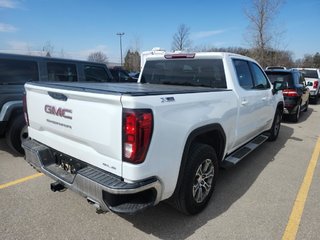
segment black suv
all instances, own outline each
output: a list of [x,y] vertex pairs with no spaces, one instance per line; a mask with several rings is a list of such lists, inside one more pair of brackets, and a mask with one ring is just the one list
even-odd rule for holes
[[83,61],[45,57],[0,53],[0,136],[6,136],[6,140],[9,146],[14,150],[20,153],[24,153],[21,145],[21,141],[27,138],[28,134],[23,115],[22,98],[24,90],[24,84],[29,81],[60,81],[75,82],[79,81],[102,82],[112,82],[113,78],[105,64]]
[[306,82],[302,74],[298,71],[293,69],[287,70],[281,70],[278,69],[274,70],[267,70],[265,71],[271,82],[279,81],[283,82],[284,86],[283,94],[285,102],[285,106],[284,113],[290,115],[290,116],[294,122],[298,122],[300,115],[300,111],[307,111],[309,103],[309,90],[307,86],[306,87]]

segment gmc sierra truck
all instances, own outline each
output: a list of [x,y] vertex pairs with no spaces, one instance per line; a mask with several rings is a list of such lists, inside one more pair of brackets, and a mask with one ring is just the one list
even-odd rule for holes
[[166,200],[186,214],[196,214],[203,210],[212,196],[220,167],[229,167],[234,165],[267,140],[275,140],[278,136],[284,106],[281,83],[276,82],[272,85],[257,62],[247,57],[229,53],[169,53],[148,57],[139,78],[138,83],[98,83],[94,85],[86,83],[29,83],[25,85],[26,95],[24,101],[25,116],[28,126],[30,139],[23,142],[27,162],[56,181],[51,184],[51,190],[58,191],[68,188],[80,194],[102,211],[112,211],[118,213],[135,213]]

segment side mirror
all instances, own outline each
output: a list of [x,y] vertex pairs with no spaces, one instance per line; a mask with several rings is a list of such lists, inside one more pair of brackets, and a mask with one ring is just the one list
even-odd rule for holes
[[286,89],[288,84],[287,82],[279,81],[275,81],[273,84],[273,92],[274,94],[278,92],[279,91]]

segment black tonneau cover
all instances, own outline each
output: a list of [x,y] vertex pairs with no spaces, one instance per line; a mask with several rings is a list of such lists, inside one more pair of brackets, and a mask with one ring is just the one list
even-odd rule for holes
[[169,85],[161,84],[153,84],[131,83],[97,83],[79,82],[75,83],[63,82],[64,83],[56,82],[29,82],[28,84],[59,89],[97,93],[106,94],[104,93],[119,95],[143,96],[148,95],[157,95],[176,94],[191,93],[206,92],[225,91],[228,89],[218,89],[206,87],[186,86]]

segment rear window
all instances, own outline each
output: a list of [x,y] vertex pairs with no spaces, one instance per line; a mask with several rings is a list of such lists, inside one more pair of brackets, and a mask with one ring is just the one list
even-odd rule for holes
[[39,80],[38,67],[36,62],[34,61],[17,60],[5,59],[0,59],[0,84],[23,84],[28,81],[37,81]]
[[294,87],[294,83],[292,74],[288,72],[266,72],[267,75],[272,84],[276,81],[285,82],[289,88]]
[[302,72],[305,78],[319,78],[320,76],[318,76],[318,74],[316,70],[300,70],[301,74]]
[[147,61],[144,68],[141,79],[141,83],[163,84],[193,86],[209,87],[214,88],[227,88],[226,83],[225,74],[223,66],[223,63],[221,59],[190,59],[186,60],[182,59],[175,59],[173,60],[163,60]]
[[48,62],[47,64],[48,78],[49,81],[55,81],[70,82],[74,82],[78,80],[77,75],[76,66],[75,64],[61,63],[52,62]]

